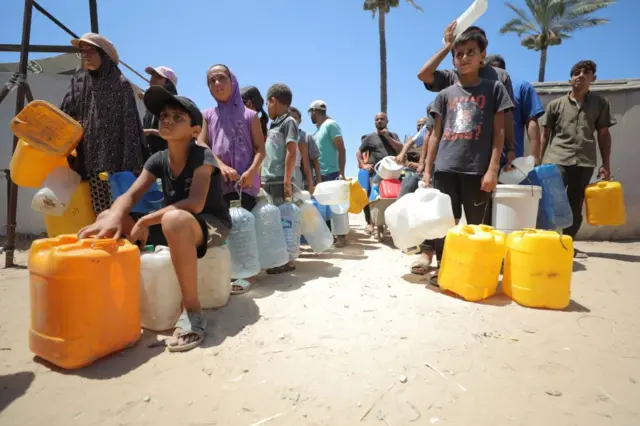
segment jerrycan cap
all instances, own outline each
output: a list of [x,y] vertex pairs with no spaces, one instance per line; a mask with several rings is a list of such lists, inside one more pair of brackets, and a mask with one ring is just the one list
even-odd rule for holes
[[154,245],[149,245],[151,244],[147,245],[142,249],[143,254],[144,253],[153,253],[155,249]]
[[230,203],[230,208],[240,208],[242,207],[241,202],[240,200],[232,200]]

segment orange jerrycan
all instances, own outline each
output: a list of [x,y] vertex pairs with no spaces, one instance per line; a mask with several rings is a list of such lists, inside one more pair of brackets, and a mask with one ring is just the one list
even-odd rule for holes
[[66,156],[60,156],[39,150],[31,146],[23,140],[19,140],[10,163],[10,171],[12,181],[21,187],[40,188],[48,175],[57,167],[68,167]]
[[510,234],[507,240],[506,256],[504,265],[503,290],[505,294],[521,305],[535,308],[564,309],[570,304],[570,288],[573,265],[573,242],[570,236],[560,234],[554,231],[527,229],[522,231],[517,231]]
[[505,251],[505,237],[504,233],[486,225],[458,225],[450,230],[447,235],[438,280],[440,288],[457,294],[468,301],[479,301],[487,298],[496,293],[502,263]]
[[357,179],[349,179],[350,191],[350,203],[348,212],[354,214],[358,214],[362,212],[369,202],[368,197],[366,192]]
[[140,291],[140,257],[138,247],[124,240],[102,239],[89,239],[79,240],[74,235],[64,235],[54,238],[37,240],[32,243],[29,259],[31,322],[29,341],[31,351],[38,356],[62,368],[73,369],[84,367],[100,358],[134,344],[140,337],[139,295]]
[[64,157],[71,153],[82,137],[83,133],[82,125],[53,105],[43,100],[33,100],[20,113],[11,120],[10,127],[12,132],[33,147],[48,153]]
[[62,216],[44,215],[44,218],[48,236],[52,238],[64,234],[75,234],[84,227],[90,225],[95,222],[96,216],[92,206],[89,182],[81,182],[77,187],[68,207]]
[[585,198],[587,217],[587,221],[590,225],[597,226],[619,226],[626,223],[626,216],[623,189],[621,183],[616,181],[600,181],[587,186],[585,193]]

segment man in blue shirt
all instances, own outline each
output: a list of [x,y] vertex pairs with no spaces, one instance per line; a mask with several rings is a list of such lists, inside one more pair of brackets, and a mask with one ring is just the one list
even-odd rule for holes
[[[538,123],[538,118],[544,114],[544,108],[533,86],[529,83],[525,81],[512,81],[515,109],[513,114],[514,120],[514,140],[515,158],[524,156],[524,136],[525,128],[530,142],[530,153],[536,160],[537,166],[541,161],[541,140],[540,129]],[[486,65],[505,70],[506,70],[506,64],[503,57],[499,55],[488,55],[485,61]],[[503,165],[505,162],[505,157],[503,152]]]

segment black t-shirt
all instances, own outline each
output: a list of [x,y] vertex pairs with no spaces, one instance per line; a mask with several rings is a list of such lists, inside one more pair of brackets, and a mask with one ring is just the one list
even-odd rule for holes
[[[375,165],[385,157],[390,156],[396,156],[398,153],[393,147],[386,136],[379,135],[376,131],[363,137],[361,145],[359,149],[362,152],[369,152],[369,156],[368,163]],[[390,132],[390,136],[395,140],[399,140],[397,134]]]
[[223,198],[222,185],[222,177],[216,160],[210,148],[197,145],[193,140],[186,163],[180,175],[176,177],[172,176],[169,164],[169,155],[168,150],[161,151],[152,155],[144,165],[144,169],[157,178],[161,178],[163,192],[166,205],[171,205],[188,198],[190,192],[193,176],[196,169],[203,165],[213,165],[213,169],[208,194],[201,214],[210,214],[216,217],[227,227],[231,229],[231,221],[229,209]]

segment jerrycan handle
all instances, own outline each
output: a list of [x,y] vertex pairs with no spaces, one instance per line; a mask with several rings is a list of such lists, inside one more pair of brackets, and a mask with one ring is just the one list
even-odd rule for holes
[[12,120],[13,123],[20,125],[25,125],[28,123],[24,121],[17,117],[14,117]]
[[474,235],[475,234],[475,230],[473,226],[469,225],[463,225],[461,231],[466,234],[470,235]]
[[478,225],[478,226],[483,232],[492,233],[494,229],[492,226],[484,224],[480,224],[482,225]]
[[79,241],[80,246],[84,248],[88,248],[105,251],[111,254],[115,254],[118,248],[121,244],[122,240],[117,240],[110,238],[101,239],[95,238],[91,238],[85,239]]

